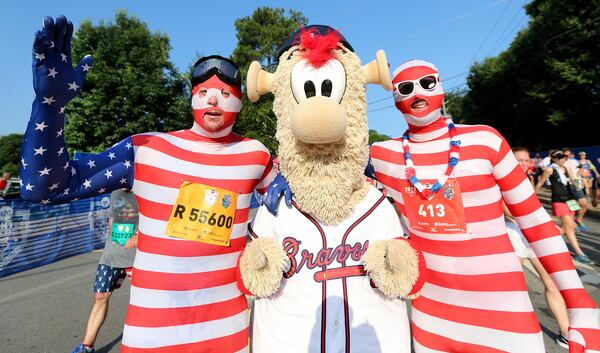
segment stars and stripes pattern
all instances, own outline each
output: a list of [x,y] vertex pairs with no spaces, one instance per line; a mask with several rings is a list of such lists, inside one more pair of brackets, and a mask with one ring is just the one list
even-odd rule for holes
[[[583,287],[559,230],[542,207],[525,175],[515,159],[505,139],[495,129],[485,126],[457,125],[457,134],[461,141],[461,161],[455,166],[454,175],[460,184],[468,232],[462,235],[434,234],[410,230],[410,235],[424,253],[428,267],[427,280],[421,296],[413,301],[413,334],[416,352],[545,352],[541,331],[530,301],[521,267],[507,236],[503,213],[502,200],[506,203],[538,257],[559,288],[567,304],[571,326],[569,339],[582,344],[585,336],[588,352],[600,351],[600,340],[598,336],[598,309]],[[411,133],[411,156],[415,168],[422,179],[435,180],[447,167],[449,140],[448,130],[442,120],[437,129],[420,135]],[[371,148],[371,156],[377,179],[395,200],[404,218],[407,219],[399,182],[408,179],[401,138],[374,144]]]
[[[139,241],[132,279],[131,297],[124,329],[121,353],[144,352],[151,347],[153,352],[246,352],[248,341],[247,301],[237,287],[235,276],[236,260],[245,244],[250,203],[253,191],[263,192],[275,176],[268,150],[259,142],[232,134],[217,140],[204,137],[190,130],[169,133],[147,133],[134,136],[136,178],[133,189],[139,205]],[[229,248],[169,237],[165,230],[182,181],[196,182],[235,191],[239,194]]]
[[[245,243],[250,202],[254,189],[263,192],[274,177],[269,151],[259,142],[232,134],[218,138],[209,138],[190,130],[167,133],[146,133],[127,138],[101,153],[74,160],[69,159],[64,139],[64,116],[67,103],[82,90],[84,76],[91,68],[91,57],[85,57],[75,69],[71,63],[71,40],[73,25],[60,15],[55,22],[49,17],[44,18],[44,28],[36,34],[33,53],[34,89],[36,94],[28,127],[23,139],[21,165],[21,194],[24,199],[44,203],[61,202],[106,192],[122,187],[133,188],[139,207],[139,242],[132,278],[130,301],[123,335],[121,352],[217,352],[230,353],[247,352],[248,334],[247,301],[236,286],[235,275],[236,260]],[[168,237],[165,233],[167,221],[181,185],[185,181],[196,182],[231,190],[239,193],[230,246],[224,247]]]

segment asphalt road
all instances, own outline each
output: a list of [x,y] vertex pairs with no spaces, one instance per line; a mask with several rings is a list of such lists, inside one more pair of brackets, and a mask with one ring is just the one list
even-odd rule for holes
[[[0,279],[0,353],[69,353],[73,347],[81,342],[88,314],[93,300],[92,285],[100,252],[95,252],[71,258],[49,265]],[[111,299],[108,317],[99,335],[96,345],[97,353],[118,352],[122,328],[128,300],[129,282],[125,281],[123,287],[115,292]],[[567,352],[553,341],[558,328],[546,306],[543,294],[545,290],[538,278],[526,268],[525,272],[530,291],[530,296],[541,324],[548,352],[552,353]],[[600,264],[600,222],[590,218],[586,223],[593,228],[591,232],[585,232],[580,235],[581,245],[592,259]],[[595,300],[600,304],[600,267],[576,264],[586,287]]]

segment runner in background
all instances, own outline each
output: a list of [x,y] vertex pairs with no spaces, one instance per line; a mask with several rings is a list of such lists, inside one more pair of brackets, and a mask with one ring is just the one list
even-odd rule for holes
[[563,152],[567,159],[564,165],[567,169],[568,175],[575,187],[575,196],[580,207],[577,212],[577,216],[575,219],[577,231],[586,231],[590,229],[583,221],[586,212],[589,206],[584,190],[584,183],[582,178],[578,174],[579,162],[575,158],[571,148],[563,148]]
[[561,218],[562,225],[561,226],[563,232],[566,236],[569,243],[572,246],[576,253],[573,259],[582,263],[591,264],[592,262],[579,246],[575,231],[574,215],[579,206],[576,200],[576,195],[571,191],[572,187],[572,182],[567,175],[568,169],[565,165],[567,157],[562,151],[558,150],[552,153],[551,158],[552,164],[544,172],[535,187],[536,194],[546,181],[550,181],[552,207],[553,215]]
[[72,353],[95,353],[94,346],[99,331],[107,316],[110,298],[114,290],[120,287],[122,282],[127,275],[131,276],[131,269],[133,265],[137,243],[137,233],[139,216],[137,203],[134,194],[128,189],[119,189],[112,192],[109,213],[109,222],[108,227],[109,231],[102,257],[99,262],[93,288],[95,295],[94,303],[88,318],[86,332],[82,343],[73,349]]

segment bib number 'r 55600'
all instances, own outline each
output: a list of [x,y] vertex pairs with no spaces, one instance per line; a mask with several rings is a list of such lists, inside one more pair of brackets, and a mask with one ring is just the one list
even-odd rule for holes
[[[210,212],[206,210],[201,210],[197,208],[191,208],[187,217],[188,221],[197,222],[201,224],[207,224],[212,226],[216,225],[218,227],[232,228],[233,222],[233,217],[222,214],[218,214],[214,212]],[[175,211],[174,216],[182,219],[185,217],[186,209],[184,205],[177,204]]]
[[178,197],[172,209],[167,227],[166,234],[170,236],[216,245],[229,246],[235,217],[238,194],[229,190],[197,183],[184,182],[180,187]]

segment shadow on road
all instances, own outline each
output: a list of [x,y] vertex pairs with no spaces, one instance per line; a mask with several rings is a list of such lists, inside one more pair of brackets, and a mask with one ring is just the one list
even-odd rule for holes
[[0,282],[4,282],[10,280],[18,279],[33,276],[37,276],[41,274],[45,274],[50,273],[66,270],[73,268],[80,268],[84,266],[98,263],[98,259],[93,261],[75,264],[69,266],[57,267],[50,270],[40,271],[35,271],[35,270],[19,273],[9,276],[2,278],[0,278]]
[[122,338],[122,334],[121,334],[112,341],[102,347],[98,349],[96,349],[96,353],[107,353],[111,351],[113,347],[121,342]]

